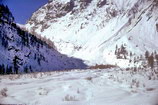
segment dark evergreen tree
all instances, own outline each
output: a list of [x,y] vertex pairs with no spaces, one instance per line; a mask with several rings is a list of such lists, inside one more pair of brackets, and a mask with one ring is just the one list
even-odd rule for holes
[[11,65],[9,68],[9,74],[13,74],[12,67]]
[[158,54],[157,55],[156,53],[155,58],[158,66]]
[[6,20],[9,24],[14,21],[14,17],[13,17],[11,12],[9,10],[8,6],[4,6],[3,4],[0,4],[0,19]]
[[41,59],[38,57],[37,61],[40,66],[41,64]]
[[140,60],[143,60],[143,55],[140,55],[139,59],[140,57]]
[[133,55],[131,51],[130,53],[130,57],[134,56]]
[[9,74],[9,68],[7,64],[6,70],[6,74]]
[[6,65],[2,64],[2,74],[5,74],[5,66]]
[[1,66],[0,64],[0,74],[3,74],[2,64]]
[[135,56],[133,61],[134,61],[135,64],[137,61]]
[[35,52],[34,59],[35,61],[37,57],[36,58],[36,54]]
[[31,65],[29,66],[30,72],[33,72]]
[[148,58],[148,64],[152,69],[154,66],[154,61],[153,52]]
[[6,70],[6,74],[13,74],[12,70],[12,66],[8,66],[7,64]]
[[115,51],[115,55],[117,55],[118,51],[118,46],[116,44]]
[[26,67],[28,66],[24,67],[24,72],[27,73],[28,73],[28,67]]
[[149,56],[149,52],[147,50],[145,53],[145,57],[147,60]]
[[23,61],[17,56],[15,56],[13,60],[14,69],[14,73],[18,74],[18,70],[20,66],[18,65],[20,65],[20,61]]
[[125,60],[126,58],[127,53],[126,49],[122,43],[121,48],[121,54],[123,54],[124,58]]

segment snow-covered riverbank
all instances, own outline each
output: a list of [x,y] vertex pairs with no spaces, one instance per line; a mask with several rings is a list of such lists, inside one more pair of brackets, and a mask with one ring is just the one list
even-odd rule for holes
[[158,79],[157,75],[149,72],[138,71],[134,73],[130,71],[122,70],[118,68],[112,68],[114,69],[94,70],[76,70],[64,72],[55,72],[37,73],[21,75],[12,75],[0,76],[0,104],[18,104],[39,105],[158,105]]

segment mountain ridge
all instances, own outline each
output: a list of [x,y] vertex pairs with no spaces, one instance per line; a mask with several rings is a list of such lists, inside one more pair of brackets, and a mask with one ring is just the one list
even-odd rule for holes
[[15,74],[22,73],[36,72],[43,71],[62,70],[79,68],[81,69],[86,67],[82,60],[71,57],[67,57],[66,55],[62,54],[61,54],[52,46],[48,44],[47,40],[42,40],[34,35],[31,34],[23,30],[15,23],[14,24],[14,19],[11,13],[7,7],[8,6],[0,5],[0,50],[1,48],[0,57],[0,74],[12,74],[17,73]]
[[[79,0],[72,0],[58,1],[54,0],[49,2],[33,14],[31,18],[26,25],[26,29],[30,32],[36,32],[36,33],[51,39],[55,44],[59,52],[63,53],[67,55],[79,58],[87,61],[87,64],[101,64],[108,63],[117,64],[120,66],[124,66],[125,61],[131,60],[129,54],[127,54],[127,59],[123,60],[117,59],[117,55],[115,53],[115,47],[118,46],[124,45],[129,53],[131,52],[135,55],[139,56],[143,54],[148,50],[151,52],[158,51],[158,45],[155,44],[158,39],[158,33],[157,29],[158,19],[157,13],[158,9],[158,4],[157,0],[121,0],[86,0],[87,1]],[[131,58],[134,59],[134,57]]]

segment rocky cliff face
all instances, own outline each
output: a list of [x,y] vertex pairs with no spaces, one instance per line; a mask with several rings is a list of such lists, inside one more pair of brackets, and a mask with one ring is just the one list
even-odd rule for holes
[[[91,64],[100,63],[107,63],[118,64],[124,66],[124,61],[128,62],[130,60],[135,58],[130,56],[134,56],[143,55],[147,49],[150,53],[158,49],[158,44],[156,44],[158,39],[158,0],[50,0],[50,1],[34,13],[26,25],[26,29],[33,33],[36,33],[51,39],[53,41],[54,41],[57,48],[60,52],[68,55],[80,58],[87,61],[87,63]],[[120,59],[124,59],[122,63]]]
[[15,22],[14,24],[14,19],[11,13],[7,7],[3,5],[0,5],[0,50],[1,48],[0,55],[0,74],[4,74],[21,73],[26,72],[26,73],[30,72],[43,71],[60,70],[71,69],[80,68],[84,68],[86,67],[82,60],[77,59],[68,57],[65,55],[59,53],[55,48],[51,46],[45,41],[38,38],[34,35],[22,30]]

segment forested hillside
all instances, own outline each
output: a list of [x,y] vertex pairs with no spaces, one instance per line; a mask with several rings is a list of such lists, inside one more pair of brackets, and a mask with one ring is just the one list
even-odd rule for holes
[[34,35],[22,30],[19,26],[14,23],[14,18],[9,10],[7,6],[1,5],[0,6],[0,74],[12,74],[16,73],[16,74],[25,72],[25,73],[41,71],[61,70],[79,68],[85,68],[86,66],[83,62],[82,60],[77,59],[68,57],[65,55],[61,54],[57,51],[56,51],[52,41],[42,40]]

